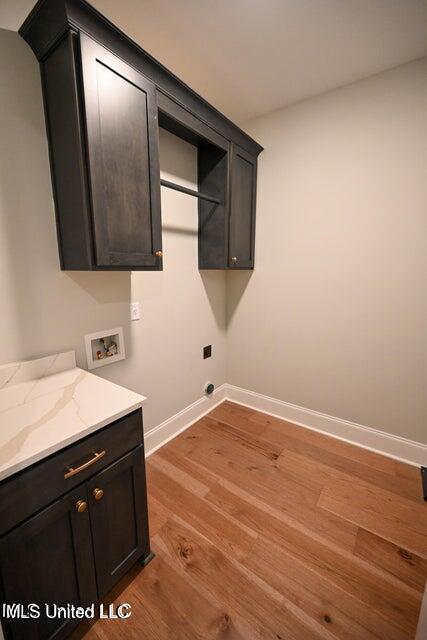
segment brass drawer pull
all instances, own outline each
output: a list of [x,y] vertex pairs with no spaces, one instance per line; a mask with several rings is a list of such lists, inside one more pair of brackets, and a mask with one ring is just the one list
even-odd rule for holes
[[94,452],[94,457],[77,468],[69,467],[67,472],[64,475],[64,479],[67,479],[79,473],[92,465],[106,455],[106,451],[104,450],[100,452]]

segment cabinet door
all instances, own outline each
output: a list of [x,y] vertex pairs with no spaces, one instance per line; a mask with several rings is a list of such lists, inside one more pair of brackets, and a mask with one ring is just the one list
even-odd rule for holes
[[40,619],[3,620],[7,635],[14,640],[43,640],[64,638],[78,621],[59,619],[50,619],[46,614],[45,604],[64,606],[68,604],[88,606],[97,601],[97,596],[89,513],[88,509],[79,512],[76,506],[79,500],[87,503],[86,489],[84,486],[71,492],[17,528],[0,540],[0,568],[5,604],[21,603],[25,608],[28,603],[40,605]]
[[231,162],[231,197],[229,237],[229,267],[233,269],[252,269],[254,264],[255,224],[257,159],[233,144]]
[[161,257],[155,256],[161,249],[160,176],[158,150],[158,121],[155,90],[155,86],[141,74],[85,35],[81,34],[81,56],[84,102],[86,119],[91,201],[94,231],[95,259],[98,267],[161,269]]
[[104,596],[138,559],[149,554],[149,543],[144,456],[143,446],[139,447],[99,473],[88,484],[90,510],[98,590],[100,597]]

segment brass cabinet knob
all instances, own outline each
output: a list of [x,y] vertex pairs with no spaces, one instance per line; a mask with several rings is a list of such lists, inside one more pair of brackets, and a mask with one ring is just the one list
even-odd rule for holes
[[87,508],[87,502],[83,500],[78,500],[75,506],[76,510],[80,513],[84,512]]
[[231,257],[231,262],[236,263],[238,262],[238,258],[236,256],[232,256],[234,257]]
[[97,500],[101,500],[104,494],[104,492],[103,490],[99,488],[95,488],[92,493],[96,501]]
[[155,252],[155,256],[158,257],[162,257],[163,255],[163,251],[159,250]]

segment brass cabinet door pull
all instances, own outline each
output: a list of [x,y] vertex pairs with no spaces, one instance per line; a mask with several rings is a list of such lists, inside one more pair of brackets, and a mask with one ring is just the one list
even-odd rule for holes
[[104,450],[100,452],[95,452],[92,458],[88,461],[77,468],[69,467],[67,472],[64,475],[64,479],[67,479],[79,473],[92,465],[106,455],[106,451]]
[[83,500],[78,500],[75,506],[76,509],[78,513],[83,513],[87,508],[87,502]]
[[99,488],[95,488],[92,493],[94,497],[97,501],[101,500],[104,494],[104,492],[103,490]]

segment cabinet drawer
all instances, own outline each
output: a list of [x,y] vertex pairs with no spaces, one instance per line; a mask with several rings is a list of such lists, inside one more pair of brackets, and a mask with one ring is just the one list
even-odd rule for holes
[[[143,443],[142,410],[138,410],[34,465],[0,484],[0,536],[57,498],[84,481],[134,448]],[[70,469],[76,470],[70,475]],[[103,455],[96,457],[95,453]],[[68,473],[69,477],[63,477]]]

